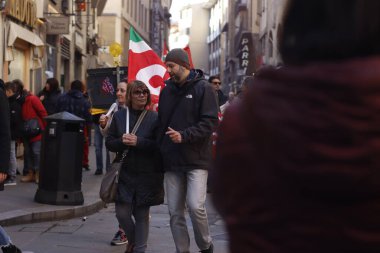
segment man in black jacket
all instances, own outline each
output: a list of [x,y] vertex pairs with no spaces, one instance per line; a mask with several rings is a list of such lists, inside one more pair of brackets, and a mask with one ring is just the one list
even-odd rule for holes
[[205,205],[207,186],[208,169],[211,156],[211,142],[210,137],[218,122],[217,114],[218,110],[215,94],[209,84],[203,77],[203,73],[199,70],[190,69],[188,54],[182,49],[172,49],[166,57],[165,61],[170,77],[160,95],[159,112],[159,139],[165,172],[165,182],[172,234],[176,245],[177,253],[189,253],[190,241],[184,213],[186,202],[194,229],[195,240],[202,253],[213,253],[212,241],[209,232],[209,227]]

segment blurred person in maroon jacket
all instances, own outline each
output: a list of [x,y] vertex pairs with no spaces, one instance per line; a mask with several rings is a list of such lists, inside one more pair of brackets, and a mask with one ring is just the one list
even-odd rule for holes
[[225,220],[230,239],[231,252],[247,253],[314,252],[320,253],[355,252],[380,252],[380,55],[380,1],[364,0],[291,0],[285,11],[282,34],[279,46],[284,64],[281,68],[265,68],[255,75],[255,81],[242,101],[229,107],[221,124],[218,141],[214,193],[214,203]]

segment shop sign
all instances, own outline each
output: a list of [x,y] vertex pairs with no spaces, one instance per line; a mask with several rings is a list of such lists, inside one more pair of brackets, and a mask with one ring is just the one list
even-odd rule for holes
[[53,17],[48,17],[47,28],[47,34],[53,35],[60,34],[69,34],[69,26],[70,22],[69,21],[69,17],[65,16],[51,16]]
[[37,17],[37,11],[36,4],[34,0],[8,0],[7,3],[6,7],[6,11],[7,15],[11,16],[25,24],[31,27],[34,27],[36,23]]
[[238,50],[239,65],[243,75],[252,74],[253,72],[252,64],[254,59],[253,55],[254,53],[254,47],[252,37],[252,33],[248,32],[243,32],[241,38]]

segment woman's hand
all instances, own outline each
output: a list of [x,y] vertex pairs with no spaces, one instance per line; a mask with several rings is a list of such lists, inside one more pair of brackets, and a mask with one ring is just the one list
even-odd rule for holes
[[106,115],[102,114],[99,119],[99,123],[100,127],[104,129],[107,123],[109,118]]
[[122,142],[126,145],[132,146],[136,146],[137,144],[137,136],[134,134],[123,134],[122,138]]
[[46,96],[42,95],[39,97],[42,102],[45,98],[45,97]]

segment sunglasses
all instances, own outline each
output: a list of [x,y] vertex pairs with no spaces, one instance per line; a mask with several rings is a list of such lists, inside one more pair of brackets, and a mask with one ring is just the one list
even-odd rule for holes
[[141,95],[145,96],[149,94],[149,90],[136,90],[135,92],[134,90],[132,94],[135,96],[141,96]]
[[221,84],[221,82],[215,82],[217,81],[213,82],[215,81],[211,82],[214,84]]

